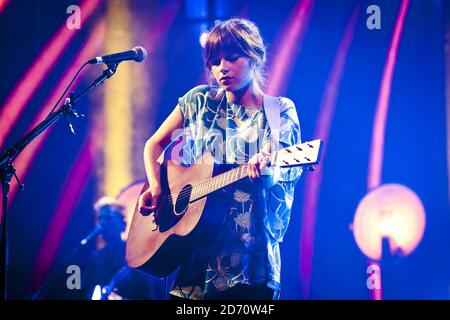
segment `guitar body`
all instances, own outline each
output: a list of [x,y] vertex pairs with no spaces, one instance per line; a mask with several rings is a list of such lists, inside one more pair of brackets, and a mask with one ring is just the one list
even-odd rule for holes
[[[141,215],[137,204],[134,212],[127,241],[126,254],[127,265],[157,277],[164,277],[175,271],[178,266],[189,257],[196,245],[205,245],[214,240],[224,220],[226,206],[220,201],[207,201],[207,194],[210,198],[216,195],[218,191],[231,184],[247,177],[246,167],[242,165],[234,169],[224,171],[225,165],[220,168],[223,174],[216,178],[213,158],[211,154],[206,153],[192,166],[186,167],[173,160],[168,159],[159,161],[161,165],[161,185],[162,191],[160,203],[154,213],[147,216]],[[319,157],[322,144],[321,139],[316,140],[288,147],[274,152],[269,160],[272,165],[283,167],[311,166],[319,163]],[[147,183],[141,193],[148,189]]]
[[[209,231],[210,235],[215,226],[220,223],[221,217],[214,217],[209,221],[206,216],[201,217],[206,205],[207,198],[206,196],[190,204],[191,187],[203,181],[212,177],[214,166],[211,154],[206,154],[190,167],[186,167],[172,160],[165,161],[161,167],[161,184],[162,192],[160,200],[160,204],[155,212],[147,216],[141,214],[137,205],[132,219],[127,241],[126,254],[126,261],[129,266],[140,270],[148,274],[158,277],[164,277],[171,273],[190,255],[199,238],[200,232],[204,238],[204,231]],[[146,183],[141,193],[148,189],[148,183]]]

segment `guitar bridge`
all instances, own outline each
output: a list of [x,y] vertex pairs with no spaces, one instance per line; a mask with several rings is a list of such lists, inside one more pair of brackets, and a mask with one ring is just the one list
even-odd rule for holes
[[153,230],[150,230],[153,232],[157,230],[158,230],[159,226],[159,222],[156,220],[158,220],[157,218],[156,211],[153,215],[153,219],[152,223],[154,223],[155,227]]

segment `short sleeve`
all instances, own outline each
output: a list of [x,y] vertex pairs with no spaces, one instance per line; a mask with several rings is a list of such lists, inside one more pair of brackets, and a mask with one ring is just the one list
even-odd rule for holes
[[200,109],[206,105],[207,101],[207,94],[209,90],[209,86],[205,85],[201,85],[195,87],[190,90],[183,96],[178,99],[178,106],[180,109],[182,115],[184,127],[186,127],[190,122],[195,122],[199,113]]

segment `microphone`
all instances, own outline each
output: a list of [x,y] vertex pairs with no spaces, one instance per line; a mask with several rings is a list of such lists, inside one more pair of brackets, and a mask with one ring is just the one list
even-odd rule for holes
[[141,62],[147,58],[147,51],[143,47],[137,46],[130,50],[113,54],[96,57],[88,61],[89,64],[97,64],[106,63],[104,64],[118,63],[129,60],[133,60],[137,62]]
[[98,235],[98,234],[102,232],[103,228],[104,227],[100,224],[97,224],[95,228],[83,239],[80,241],[81,245],[84,245],[94,237]]

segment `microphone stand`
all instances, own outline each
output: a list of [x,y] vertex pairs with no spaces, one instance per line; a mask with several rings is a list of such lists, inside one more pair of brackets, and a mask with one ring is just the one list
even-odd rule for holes
[[76,134],[69,117],[81,118],[85,116],[77,112],[75,104],[78,100],[88,92],[102,83],[113,75],[116,71],[118,63],[107,64],[108,68],[103,71],[102,75],[95,80],[84,90],[77,96],[71,93],[59,110],[53,112],[44,120],[29,132],[12,147],[3,152],[0,156],[0,177],[2,189],[2,210],[0,246],[0,264],[1,300],[7,300],[7,284],[8,258],[8,252],[7,217],[7,209],[11,178],[15,176],[22,190],[23,186],[17,177],[13,162],[24,149],[30,143],[45,130],[52,125],[57,122],[60,118],[64,117],[68,124],[71,133]]

